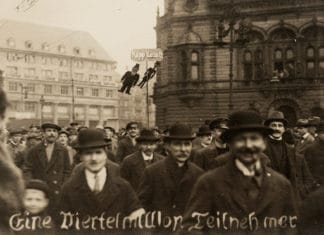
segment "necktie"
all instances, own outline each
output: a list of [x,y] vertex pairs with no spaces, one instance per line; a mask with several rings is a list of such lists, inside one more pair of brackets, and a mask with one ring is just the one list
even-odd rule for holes
[[96,173],[94,177],[95,181],[93,192],[96,194],[100,193],[101,190],[100,189],[99,178],[97,174]]

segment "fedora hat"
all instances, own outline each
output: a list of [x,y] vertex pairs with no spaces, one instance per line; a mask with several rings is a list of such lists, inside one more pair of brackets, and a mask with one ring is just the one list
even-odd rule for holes
[[308,119],[298,119],[296,125],[296,127],[309,127],[310,126],[309,121]]
[[44,181],[37,179],[33,179],[29,181],[28,181],[25,188],[28,189],[33,189],[41,191],[45,194],[47,198],[49,198],[51,193],[51,191],[47,183]]
[[209,128],[212,130],[216,128],[219,129],[228,129],[227,122],[228,124],[228,119],[226,118],[219,118],[212,120],[209,124]]
[[43,123],[41,126],[41,128],[43,131],[47,128],[52,128],[57,130],[58,131],[62,130],[61,129],[61,127],[53,123]]
[[138,142],[145,141],[150,141],[155,142],[159,140],[159,138],[156,138],[153,131],[148,129],[145,129],[141,130],[139,137],[136,138],[137,143]]
[[226,130],[222,133],[221,138],[224,142],[229,142],[235,135],[244,131],[256,131],[261,133],[264,135],[268,135],[273,133],[272,129],[264,126],[263,121],[260,115],[253,111],[239,111],[232,113],[229,117],[228,125],[229,129]]
[[197,136],[211,135],[212,132],[211,131],[208,125],[204,125],[202,126],[198,129]]
[[275,121],[282,122],[286,128],[287,124],[288,126],[288,122],[285,118],[283,113],[279,111],[275,111],[271,113],[268,117],[264,123],[265,126],[269,126],[271,122],[273,122]]
[[169,135],[165,136],[164,139],[164,140],[168,141],[169,140],[192,140],[196,138],[193,136],[192,129],[189,125],[179,123],[175,123],[177,124],[172,125],[169,130]]
[[85,149],[100,147],[103,147],[108,145],[108,143],[105,139],[105,135],[103,131],[95,128],[89,128],[84,130],[83,130],[78,133],[78,140],[74,148],[78,150]]

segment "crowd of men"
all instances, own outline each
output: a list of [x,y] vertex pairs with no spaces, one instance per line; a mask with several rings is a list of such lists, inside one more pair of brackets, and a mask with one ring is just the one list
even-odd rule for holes
[[[57,234],[63,233],[90,234],[106,234],[118,232],[131,232],[145,234],[193,233],[200,234],[322,234],[324,221],[324,206],[322,202],[324,193],[324,122],[317,117],[298,120],[295,127],[291,127],[282,112],[274,111],[264,121],[256,111],[234,111],[226,117],[205,121],[195,134],[191,127],[183,123],[176,123],[162,131],[157,128],[149,129],[143,128],[136,122],[127,123],[126,129],[117,133],[111,126],[89,128],[74,122],[68,128],[63,128],[54,123],[44,123],[40,126],[32,125],[29,130],[15,129],[10,130],[7,138],[2,136],[0,170],[0,221],[0,234],[16,233]],[[6,102],[0,101],[0,116],[4,119]],[[33,217],[43,222],[30,225]],[[0,98],[5,100],[5,94],[0,91]]]

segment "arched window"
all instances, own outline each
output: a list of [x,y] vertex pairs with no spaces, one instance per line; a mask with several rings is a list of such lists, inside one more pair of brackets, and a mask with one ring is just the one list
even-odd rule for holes
[[253,75],[252,58],[252,53],[249,51],[245,51],[244,54],[243,64],[244,68],[244,80],[247,81],[251,80],[253,79]]
[[318,67],[319,67],[318,71],[319,71],[318,73],[320,77],[324,77],[324,46],[321,46],[318,51],[318,57],[319,63]]
[[185,51],[181,51],[180,58],[181,74],[181,78],[184,80],[188,79],[187,78],[187,55]]
[[191,54],[191,79],[194,80],[198,80],[199,78],[199,53],[195,51],[194,50]]
[[311,77],[315,76],[316,72],[315,71],[315,49],[311,46],[306,49],[306,77]]

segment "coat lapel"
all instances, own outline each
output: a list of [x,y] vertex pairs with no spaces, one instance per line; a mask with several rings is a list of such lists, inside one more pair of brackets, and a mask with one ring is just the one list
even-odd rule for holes
[[[47,169],[48,170],[55,164],[56,160],[60,154],[60,150],[58,145],[56,144],[58,143],[54,143],[54,147],[53,150],[51,158],[50,156],[50,161],[48,162]],[[45,150],[45,155],[47,160],[46,152]]]
[[47,159],[45,147],[44,142],[43,142],[41,143],[40,143],[38,151],[39,153],[37,155],[38,158],[43,167],[43,169],[47,169],[46,168],[48,164],[48,160]]
[[134,165],[136,166],[134,166],[136,170],[137,175],[142,175],[143,170],[144,172],[145,167],[145,163],[140,151],[138,151],[135,156]]
[[261,212],[262,212],[263,209],[266,208],[273,199],[274,198],[274,194],[277,194],[276,189],[277,189],[276,185],[274,185],[272,179],[271,181],[272,174],[269,168],[265,167],[264,170],[263,177],[263,181],[259,192],[258,199],[256,206],[256,212],[257,214]]

